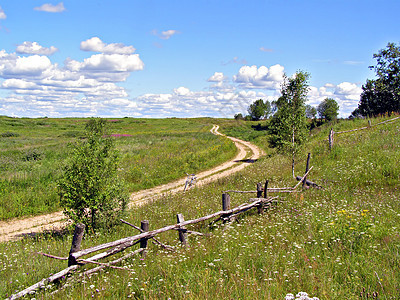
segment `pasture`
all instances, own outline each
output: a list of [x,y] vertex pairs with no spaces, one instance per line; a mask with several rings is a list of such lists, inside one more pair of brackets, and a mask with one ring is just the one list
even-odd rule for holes
[[[41,214],[60,210],[56,183],[61,173],[63,167],[67,162],[70,144],[82,137],[87,119],[21,119],[5,117],[0,117],[0,220],[5,220],[10,218]],[[225,161],[234,156],[236,152],[235,146],[227,139],[212,135],[209,131],[212,126],[212,119],[140,119],[124,118],[120,119],[108,120],[110,134],[115,137],[117,148],[120,153],[120,177],[125,181],[130,192],[146,189],[184,177],[186,173],[196,173],[201,170],[208,169]]]
[[[209,227],[207,223],[194,226],[194,230],[212,234],[211,237],[190,236],[188,248],[180,246],[176,232],[170,232],[159,237],[163,242],[176,247],[176,251],[170,252],[151,244],[146,258],[138,257],[131,258],[118,265],[132,270],[109,269],[86,278],[77,274],[58,283],[49,285],[29,297],[52,299],[114,299],[118,298],[153,299],[284,299],[287,294],[303,291],[320,299],[399,299],[400,265],[400,205],[399,201],[400,173],[398,162],[400,158],[399,121],[362,131],[336,136],[333,151],[328,150],[327,138],[330,126],[315,129],[296,162],[296,176],[304,173],[306,154],[310,152],[313,169],[308,178],[323,186],[324,190],[308,189],[298,193],[279,195],[280,202],[261,215],[250,212],[229,225]],[[254,190],[255,184],[269,178],[269,187],[293,186],[298,182],[291,177],[291,157],[272,152],[247,168],[225,179],[175,195],[168,195],[157,201],[129,211],[126,220],[139,226],[141,220],[149,220],[151,230],[176,223],[176,213],[183,213],[187,220],[206,215],[220,209],[222,191],[234,189]],[[67,262],[49,259],[35,253],[41,251],[60,256],[68,255],[72,237],[70,233],[46,233],[31,238],[0,244],[0,271],[3,279],[0,283],[0,297],[4,298],[64,268]],[[87,233],[83,242],[83,248],[135,234],[136,230],[122,223],[109,232]],[[337,131],[365,126],[366,120],[344,121],[331,125]],[[230,197],[233,207],[248,201],[249,195],[235,194]],[[236,126],[247,128],[249,136],[255,128],[232,121],[225,128],[226,133]],[[261,135],[254,138],[259,144],[265,137]]]

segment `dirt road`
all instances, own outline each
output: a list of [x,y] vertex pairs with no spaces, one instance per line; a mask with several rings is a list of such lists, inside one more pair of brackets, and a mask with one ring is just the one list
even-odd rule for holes
[[[0,242],[8,241],[22,237],[25,235],[40,232],[44,230],[49,230],[61,228],[68,222],[65,218],[62,212],[56,212],[54,213],[26,218],[0,222]],[[197,178],[196,186],[203,185],[216,180],[230,175],[244,168],[263,155],[263,151],[251,143],[232,137],[226,137],[233,141],[238,149],[238,153],[235,158],[209,170],[196,174]],[[131,195],[130,199],[129,208],[142,205],[148,201],[158,197],[166,193],[172,193],[183,192],[186,177],[182,179],[166,184],[149,189],[136,192]],[[214,125],[210,132],[216,135],[223,135],[218,132],[219,125]]]

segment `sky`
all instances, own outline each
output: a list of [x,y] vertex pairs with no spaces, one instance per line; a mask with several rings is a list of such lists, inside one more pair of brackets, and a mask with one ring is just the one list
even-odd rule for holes
[[291,77],[297,70],[310,73],[308,104],[315,106],[328,97],[336,100],[340,106],[339,117],[348,117],[358,104],[363,84],[375,74],[368,67],[375,64],[373,54],[386,47],[387,42],[400,42],[400,23],[398,19],[400,0],[264,0],[230,1],[220,0],[142,1],[130,0],[96,1],[0,0],[0,114],[15,117],[147,117],[154,118],[177,117],[232,117],[238,113],[246,114],[248,106],[257,99],[273,101],[279,97],[284,74]]

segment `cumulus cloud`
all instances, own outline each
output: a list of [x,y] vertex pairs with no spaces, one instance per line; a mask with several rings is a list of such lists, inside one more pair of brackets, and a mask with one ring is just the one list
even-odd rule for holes
[[331,98],[337,101],[339,105],[339,117],[348,117],[351,113],[358,105],[358,104],[362,90],[362,88],[355,83],[343,82],[337,85],[330,84],[326,84],[322,87],[318,88],[314,87],[310,87],[310,90],[308,96],[309,101],[306,103],[316,107],[320,103],[326,98]]
[[3,9],[0,7],[0,21],[2,19],[6,19],[7,16],[6,15]]
[[42,5],[43,6],[35,7],[34,10],[48,12],[52,13],[56,13],[63,12],[65,9],[63,2],[61,2],[56,5],[51,4],[47,3]]
[[56,47],[52,46],[48,48],[44,47],[35,42],[26,41],[21,44],[17,45],[16,52],[20,54],[33,54],[44,55],[48,56],[54,54],[58,49]]
[[208,80],[208,82],[220,82],[225,80],[226,78],[222,72],[215,72],[214,75],[211,76]]
[[250,66],[245,66],[241,67],[237,75],[233,76],[233,81],[239,84],[240,88],[255,89],[272,89],[270,90],[278,89],[283,79],[284,71],[284,67],[278,64],[272,66],[269,68],[265,66],[260,66],[258,69],[256,65]]
[[127,46],[121,43],[115,43],[107,44],[103,42],[100,38],[96,37],[93,37],[89,39],[81,42],[80,47],[81,50],[86,51],[99,52],[107,54],[130,54],[134,53],[136,49],[132,46]]
[[[62,67],[56,63],[52,63],[47,56],[35,54],[28,56],[21,56],[16,53],[8,53],[4,50],[0,50],[0,76],[3,80],[0,84],[1,88],[9,91],[9,95],[2,98],[0,102],[0,113],[10,115],[19,114],[33,117],[46,115],[51,116],[103,116],[116,114],[121,116],[125,110],[136,108],[134,100],[128,100],[129,95],[124,88],[116,84],[125,81],[131,72],[142,70],[144,65],[138,54],[108,54],[102,53],[93,55],[81,61],[67,59]],[[19,50],[25,54],[31,49],[31,52],[43,52],[43,47],[37,44],[23,43]],[[19,103],[18,109],[14,103]]]

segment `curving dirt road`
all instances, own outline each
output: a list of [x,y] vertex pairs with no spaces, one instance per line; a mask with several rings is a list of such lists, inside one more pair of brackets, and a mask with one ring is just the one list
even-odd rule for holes
[[[0,222],[0,242],[8,241],[22,237],[25,235],[32,234],[46,230],[61,228],[68,222],[61,211],[49,214],[26,218]],[[238,150],[238,153],[235,158],[209,170],[196,174],[197,178],[196,186],[200,186],[216,180],[230,175],[244,168],[248,165],[256,160],[263,155],[263,151],[256,146],[248,142],[235,138],[226,136],[234,142]],[[131,194],[129,208],[142,205],[149,201],[154,199],[166,193],[176,193],[183,190],[186,178],[149,189],[136,192]],[[219,125],[214,125],[211,130],[212,134],[224,136],[224,135],[218,132]]]

